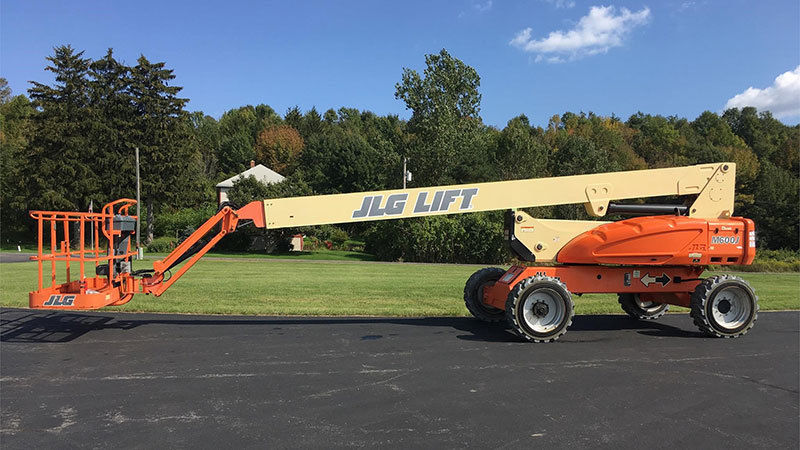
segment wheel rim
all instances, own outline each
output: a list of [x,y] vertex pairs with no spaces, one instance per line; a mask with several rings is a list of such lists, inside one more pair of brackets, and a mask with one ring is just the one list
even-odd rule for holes
[[726,330],[735,330],[745,325],[751,316],[753,307],[750,295],[743,289],[735,286],[731,286],[723,289],[715,295],[712,304],[712,315],[714,320],[719,327]]
[[657,302],[649,301],[644,301],[640,300],[639,296],[637,294],[635,297],[635,302],[639,308],[646,312],[653,312],[658,310],[663,304]]
[[543,288],[535,291],[527,296],[523,305],[523,318],[527,326],[534,332],[545,334],[557,329],[562,322],[566,313],[564,303],[559,293],[551,289]]

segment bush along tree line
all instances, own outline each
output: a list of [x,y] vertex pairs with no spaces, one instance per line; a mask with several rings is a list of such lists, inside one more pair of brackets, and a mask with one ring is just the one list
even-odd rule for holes
[[[664,167],[724,161],[737,162],[736,213],[756,220],[760,249],[784,249],[796,258],[799,243],[800,125],[788,126],[755,108],[729,109],[719,115],[708,110],[693,120],[638,113],[626,119],[568,112],[550,117],[545,127],[533,125],[524,114],[510,119],[503,129],[485,125],[480,116],[480,77],[475,70],[444,50],[425,56],[424,72],[404,68],[394,94],[412,112],[409,121],[351,108],[302,111],[295,106],[281,115],[265,104],[230,109],[217,119],[199,112],[188,112],[171,68],[141,56],[133,67],[116,60],[112,50],[96,61],[69,46],[56,47],[45,68],[55,76],[51,84],[33,82],[27,95],[12,96],[5,80],[0,80],[1,222],[4,243],[32,238],[28,209],[82,210],[135,193],[134,148],[140,148],[145,239],[151,250],[166,250],[217,210],[213,185],[246,169],[252,159],[288,177],[284,182],[267,186],[248,178],[235,183],[228,196],[235,205],[266,198],[390,189],[402,187],[402,160],[408,158],[414,186],[478,182]],[[219,246],[228,250],[286,250],[289,236],[300,231],[316,241],[343,246],[351,236],[363,241],[366,251],[386,260],[479,263],[499,263],[509,258],[502,237],[502,213],[479,213],[274,231],[250,230],[227,237]],[[567,206],[534,209],[538,217],[584,218],[583,207]]]

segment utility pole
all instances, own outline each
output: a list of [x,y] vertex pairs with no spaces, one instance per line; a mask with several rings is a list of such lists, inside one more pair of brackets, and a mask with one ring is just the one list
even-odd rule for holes
[[[91,225],[91,248],[95,250],[95,222],[96,221],[92,220]],[[90,200],[89,211],[89,213],[93,213],[93,200]]]
[[407,181],[408,182],[412,181],[412,176],[411,172],[407,170],[407,164],[408,158],[404,156],[403,161],[403,189],[406,189],[407,185]]
[[143,250],[140,244],[140,224],[141,220],[140,195],[140,180],[139,157],[139,149],[137,146],[135,149],[136,183],[136,213],[137,217],[136,228],[136,237],[137,259],[143,259]]
[[406,189],[407,175],[407,159],[405,156],[403,159],[403,189]]

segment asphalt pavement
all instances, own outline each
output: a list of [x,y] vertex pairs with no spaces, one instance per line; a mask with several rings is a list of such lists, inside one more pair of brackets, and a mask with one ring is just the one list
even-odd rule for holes
[[0,252],[0,263],[11,263],[26,262],[30,261],[30,257],[36,255],[33,253],[28,253],[6,252]]
[[653,323],[638,322],[621,315],[577,316],[568,334],[552,344],[522,343],[502,326],[488,326],[469,318],[296,318],[165,315],[104,312],[56,312],[3,308],[0,312],[0,444],[4,448],[171,448],[286,447],[503,448],[555,447],[656,448],[798,448],[799,320],[800,312],[761,313],[753,331],[733,341],[699,336],[686,314],[669,315]]

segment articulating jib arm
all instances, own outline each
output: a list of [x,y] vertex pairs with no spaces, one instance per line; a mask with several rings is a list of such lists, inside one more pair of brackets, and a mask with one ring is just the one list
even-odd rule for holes
[[[223,207],[218,213],[208,220],[179,245],[164,260],[156,261],[153,265],[154,273],[142,279],[142,292],[149,293],[159,296],[165,291],[221,240],[226,235],[235,231],[238,226],[251,222],[258,227],[264,227],[264,218],[262,202],[255,201],[235,211],[228,206]],[[165,280],[165,274],[183,261],[187,262],[175,273]],[[219,230],[209,238],[205,237],[219,224]]]

